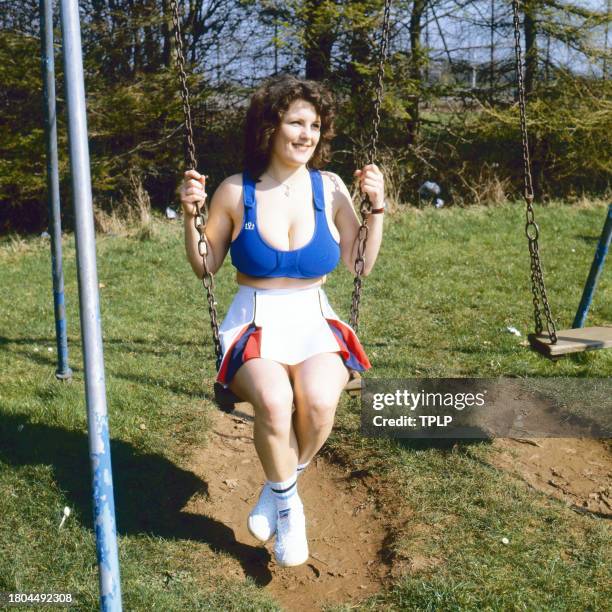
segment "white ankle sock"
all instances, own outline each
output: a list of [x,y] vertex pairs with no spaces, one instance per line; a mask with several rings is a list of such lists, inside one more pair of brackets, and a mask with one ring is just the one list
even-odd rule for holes
[[279,482],[268,481],[268,483],[276,500],[277,510],[279,513],[289,509],[300,499],[297,495],[297,475],[295,474],[285,481]]
[[310,462],[308,461],[300,465],[299,463],[297,466],[296,473],[298,477],[301,475],[301,474],[309,464]]

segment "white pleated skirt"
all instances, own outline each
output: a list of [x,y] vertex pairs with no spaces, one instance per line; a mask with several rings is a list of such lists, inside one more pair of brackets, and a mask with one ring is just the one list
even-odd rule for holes
[[250,359],[257,358],[269,359],[288,365],[297,364],[317,354],[330,352],[339,353],[347,368],[358,371],[369,369],[371,365],[356,335],[350,326],[339,318],[331,306],[321,286],[302,289],[259,289],[239,284],[239,288],[219,329],[222,352],[222,359],[216,380],[226,387],[242,364]]

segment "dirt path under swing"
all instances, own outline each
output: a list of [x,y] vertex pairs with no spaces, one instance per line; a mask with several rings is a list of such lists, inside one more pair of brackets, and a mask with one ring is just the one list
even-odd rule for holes
[[357,601],[379,591],[391,568],[382,561],[389,524],[376,508],[375,499],[359,478],[352,477],[347,471],[319,457],[312,462],[299,480],[299,494],[304,504],[307,521],[307,533],[311,555],[307,563],[295,568],[281,568],[275,564],[273,556],[273,539],[264,546],[252,537],[246,528],[246,517],[256,501],[264,478],[252,441],[252,413],[241,403],[240,409],[231,415],[217,412],[213,415],[212,433],[207,446],[193,453],[188,467],[208,484],[208,498],[199,497],[190,501],[182,511],[205,515],[224,524],[233,531],[240,553],[240,559],[225,556],[221,563],[228,564],[220,570],[227,575],[238,577],[250,576],[259,584],[265,587],[281,605],[292,612],[319,610],[324,604]]
[[[182,511],[210,518],[232,530],[235,542],[225,533],[222,549],[230,554],[217,556],[216,569],[224,575],[240,579],[249,576],[258,584],[265,587],[287,611],[296,612],[320,610],[325,604],[354,603],[380,590],[385,582],[411,568],[418,569],[420,562],[418,558],[395,568],[391,565],[387,546],[393,542],[396,528],[404,527],[409,518],[409,508],[400,516],[391,494],[385,499],[388,486],[384,483],[366,482],[340,467],[322,458],[316,458],[300,478],[299,489],[305,508],[311,557],[305,565],[295,568],[280,568],[273,562],[273,540],[263,546],[251,536],[246,527],[246,518],[256,499],[264,478],[252,442],[252,414],[244,403],[233,415],[214,412],[211,436],[206,447],[195,451],[190,458],[188,468],[207,483],[208,495],[193,497]],[[550,438],[525,440],[497,439],[492,443],[500,452],[491,454],[491,464],[524,480],[530,486],[562,500],[574,510],[593,513],[603,518],[611,518],[612,456],[610,445],[595,439]]]

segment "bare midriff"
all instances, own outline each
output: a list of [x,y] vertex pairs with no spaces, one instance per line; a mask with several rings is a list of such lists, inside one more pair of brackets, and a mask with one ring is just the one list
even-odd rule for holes
[[318,278],[292,278],[284,277],[268,278],[254,277],[238,272],[236,274],[236,282],[240,285],[245,285],[260,289],[303,289],[320,286],[326,281],[326,275]]

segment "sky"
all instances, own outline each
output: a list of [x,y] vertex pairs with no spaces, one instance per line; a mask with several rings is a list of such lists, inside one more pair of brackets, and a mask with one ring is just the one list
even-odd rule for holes
[[[491,43],[494,47],[493,61],[514,60],[514,44],[511,6],[507,0],[442,0],[436,2],[434,8],[427,10],[422,42],[430,49],[429,57],[433,60],[446,60],[449,53],[453,61],[463,60],[475,64],[489,64],[491,60]],[[239,51],[230,45],[217,58],[222,64],[232,54],[237,55],[230,65],[224,68],[224,72],[235,73],[248,80],[257,80],[273,72],[274,60],[274,46],[269,44],[274,32],[271,26],[268,31],[262,31],[261,25],[255,35],[248,37],[249,45]],[[582,53],[560,42],[542,35],[537,38],[542,58],[548,56],[554,65],[565,67],[578,73],[602,76],[602,62],[592,62]],[[277,57],[280,70],[303,71],[300,45],[293,41],[287,41],[277,49]],[[409,49],[409,35],[406,23],[409,16],[406,12],[403,24],[395,29],[391,51]],[[606,10],[609,0],[572,0],[574,5],[591,9]],[[603,49],[606,28],[602,26],[590,32],[590,43]],[[563,23],[569,24],[571,18],[567,14],[555,16]],[[498,25],[491,34],[491,8],[493,8],[493,20]],[[249,28],[250,24],[244,23],[242,28]],[[283,31],[281,26],[279,33],[281,39]]]

